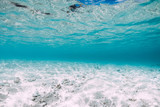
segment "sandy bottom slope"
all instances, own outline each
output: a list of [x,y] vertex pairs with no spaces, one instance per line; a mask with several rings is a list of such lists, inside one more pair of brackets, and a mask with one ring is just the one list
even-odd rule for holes
[[60,62],[34,61],[0,61],[0,107],[160,107],[160,68],[152,67],[140,66],[118,65],[105,65],[86,63]]

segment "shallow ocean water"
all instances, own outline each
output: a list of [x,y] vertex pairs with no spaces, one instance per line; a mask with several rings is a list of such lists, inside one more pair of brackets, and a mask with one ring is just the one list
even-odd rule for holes
[[[114,5],[87,6],[76,10],[76,12],[67,12],[70,5],[78,3],[74,0],[0,0],[0,83],[0,107],[159,107],[160,105],[160,0],[130,0]],[[27,8],[17,7],[12,2],[27,6]]]
[[[113,61],[116,62],[118,61],[123,62],[148,62],[159,63],[160,59],[160,36],[159,38],[160,30],[160,5],[159,0],[145,0],[140,2],[132,0],[128,0],[122,3],[114,5],[88,6],[84,8],[79,8],[77,12],[73,12],[67,13],[69,6],[77,2],[74,0],[61,0],[63,1],[55,0],[48,0],[50,1],[43,0],[39,1],[33,0],[1,0],[0,9],[0,42],[0,51],[1,49],[0,57],[1,59],[6,58],[13,59],[17,58],[22,59],[35,59],[60,60],[58,59],[65,60],[100,61],[109,62]],[[10,3],[11,1],[17,3],[27,6],[28,8],[23,8],[17,7]],[[45,13],[50,13],[50,15],[43,14]]]

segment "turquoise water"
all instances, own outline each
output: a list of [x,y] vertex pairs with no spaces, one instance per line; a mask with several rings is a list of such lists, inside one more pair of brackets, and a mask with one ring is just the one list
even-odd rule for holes
[[[130,0],[114,5],[103,4],[99,6],[95,5],[94,6],[90,5],[85,7],[79,8],[74,12],[69,11],[68,6],[78,3],[74,0],[0,0],[0,107],[160,107],[160,0]],[[16,7],[14,3],[18,3],[22,7]]]
[[[14,2],[24,5],[28,6],[28,9],[24,8],[17,7],[10,3],[10,0],[1,0],[0,9],[0,59],[27,59],[64,60],[74,60],[91,61],[120,62],[147,62],[160,63],[160,0],[151,0],[137,1],[129,0],[119,4],[115,5],[88,6],[84,8],[80,8],[75,12],[66,13],[65,11],[68,11],[68,6],[78,2],[71,0],[70,1],[64,0],[60,1],[56,0],[55,1],[51,1],[41,0],[43,1],[27,0],[24,1],[20,0],[14,0]],[[49,15],[42,14],[46,12],[51,14]]]

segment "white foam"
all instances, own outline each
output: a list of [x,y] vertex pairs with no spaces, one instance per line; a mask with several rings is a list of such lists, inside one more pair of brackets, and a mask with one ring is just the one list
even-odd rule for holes
[[160,73],[158,68],[129,66],[103,65],[82,63],[60,62],[49,62],[45,61],[40,62],[10,61],[6,62],[0,62],[0,70],[4,72],[0,76],[6,80],[0,81],[0,93],[5,94],[0,97],[7,96],[7,98],[0,98],[0,105],[4,105],[6,107],[10,107],[14,106],[18,107],[33,106],[43,106],[66,107],[99,107],[103,106],[112,107],[123,107],[128,106],[132,107],[147,106],[160,106]]

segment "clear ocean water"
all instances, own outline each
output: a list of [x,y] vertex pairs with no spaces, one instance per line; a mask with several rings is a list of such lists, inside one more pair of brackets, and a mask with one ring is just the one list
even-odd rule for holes
[[[90,5],[85,7],[79,8],[74,12],[67,12],[69,6],[77,3],[77,0],[0,0],[0,107],[83,107],[160,107],[160,0],[130,0],[114,5],[101,4],[100,6],[94,5]],[[14,3],[22,4],[25,7],[16,7]]]

